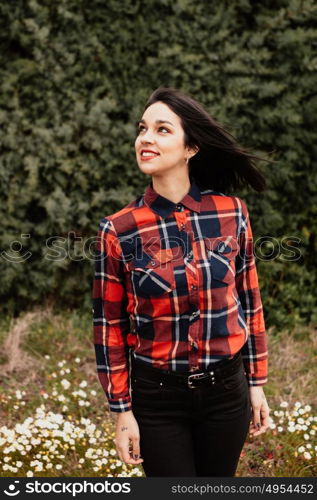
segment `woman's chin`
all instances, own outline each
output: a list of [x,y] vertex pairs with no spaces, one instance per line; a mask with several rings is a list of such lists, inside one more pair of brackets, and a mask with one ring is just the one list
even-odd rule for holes
[[157,166],[152,165],[149,163],[147,164],[138,165],[140,170],[145,174],[147,174],[151,175],[159,172],[159,170],[157,167]]

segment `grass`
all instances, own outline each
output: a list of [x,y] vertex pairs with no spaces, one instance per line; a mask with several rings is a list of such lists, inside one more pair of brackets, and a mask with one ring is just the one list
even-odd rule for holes
[[[0,323],[0,376],[1,380],[0,399],[0,477],[30,477],[34,476],[49,477],[144,477],[142,466],[125,465],[118,459],[114,443],[114,423],[108,413],[108,407],[96,373],[92,334],[91,315],[69,310],[58,315],[48,308],[29,312],[16,319],[3,318]],[[269,381],[264,390],[271,410],[271,423],[267,432],[257,437],[249,437],[244,445],[236,475],[246,477],[316,477],[317,425],[316,409],[317,405],[317,370],[316,366],[317,350],[316,330],[312,328],[303,328],[292,332],[268,333],[269,349]]]

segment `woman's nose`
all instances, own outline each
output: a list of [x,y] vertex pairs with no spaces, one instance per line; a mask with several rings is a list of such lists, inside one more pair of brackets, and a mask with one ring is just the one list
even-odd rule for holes
[[149,143],[147,142],[153,143],[153,136],[152,134],[152,133],[148,131],[150,130],[147,131],[142,135],[141,140],[142,143]]

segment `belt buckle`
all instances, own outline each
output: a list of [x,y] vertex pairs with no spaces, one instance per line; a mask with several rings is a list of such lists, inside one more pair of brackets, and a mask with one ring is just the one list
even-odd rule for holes
[[193,378],[194,379],[198,379],[198,380],[206,377],[206,373],[201,372],[201,373],[196,374],[192,374],[188,376],[187,383],[188,383],[188,387],[192,389],[193,388],[195,388],[195,386],[191,385],[194,383],[189,379]]

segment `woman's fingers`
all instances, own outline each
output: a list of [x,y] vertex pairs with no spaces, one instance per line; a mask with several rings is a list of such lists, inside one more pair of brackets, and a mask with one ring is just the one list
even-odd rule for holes
[[256,417],[253,418],[253,426],[250,430],[250,434],[254,436],[260,435],[262,433],[266,431],[269,426],[269,414],[270,410],[267,404],[266,399],[262,404],[260,411],[256,411]]
[[140,441],[138,437],[134,437],[131,439],[132,443],[132,449],[131,454],[133,459],[137,461],[139,460],[143,461],[143,460],[140,455]]
[[139,437],[132,437],[131,440],[131,445],[129,440],[125,441],[120,441],[120,443],[116,444],[116,449],[120,460],[128,464],[139,464],[143,462],[143,458],[140,457]]

